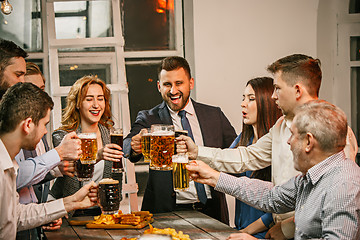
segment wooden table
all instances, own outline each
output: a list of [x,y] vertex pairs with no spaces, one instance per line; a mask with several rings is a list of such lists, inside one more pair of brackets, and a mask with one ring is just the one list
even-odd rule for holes
[[[184,233],[189,235],[192,240],[199,239],[225,239],[232,233],[238,231],[210,217],[197,211],[180,211],[178,212],[172,212],[168,213],[154,214],[154,222],[152,223],[153,227],[160,228],[173,228],[177,231],[183,231]],[[86,229],[85,226],[70,226],[66,220],[64,220],[60,230],[52,232],[46,232],[46,237],[50,240],[67,239],[65,240],[80,239],[115,239],[119,240],[123,237],[131,238],[132,237],[139,237],[145,230],[149,228],[148,226],[140,230],[128,229],[117,229],[113,230],[97,229]],[[84,221],[84,218],[80,219]]]

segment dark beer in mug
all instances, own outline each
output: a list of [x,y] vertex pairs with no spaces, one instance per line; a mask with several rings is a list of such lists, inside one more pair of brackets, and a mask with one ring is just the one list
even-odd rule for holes
[[[110,135],[111,143],[119,145],[122,149],[123,145],[123,134],[122,129],[116,128],[110,130]],[[120,173],[124,171],[123,168],[122,158],[121,160],[117,162],[113,162],[112,172],[116,173]]]
[[120,181],[109,178],[104,178],[106,179],[102,179],[99,183],[98,194],[99,203],[103,214],[113,214],[118,212],[120,203],[120,187],[119,182]]
[[80,159],[81,160],[76,161],[75,165],[75,169],[77,174],[77,177],[79,181],[86,181],[90,180],[93,176],[94,168],[95,162],[96,164],[97,150],[97,144],[96,133],[79,133],[78,136],[81,141],[81,147],[82,153]]
[[75,169],[77,177],[79,181],[88,181],[92,179],[94,171],[94,167],[95,163],[86,164],[82,164],[80,160],[77,160],[75,163]]

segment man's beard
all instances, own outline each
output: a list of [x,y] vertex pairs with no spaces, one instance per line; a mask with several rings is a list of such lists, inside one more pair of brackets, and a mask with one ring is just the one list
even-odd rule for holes
[[10,86],[7,82],[2,79],[0,81],[0,100],[1,100],[6,91],[10,88]]
[[167,103],[171,110],[175,111],[176,112],[184,108],[186,105],[189,99],[190,95],[189,95],[186,97],[181,91],[180,96],[181,94],[181,100],[179,105],[177,105],[173,103],[172,102],[170,96],[170,94],[167,95],[168,99]]

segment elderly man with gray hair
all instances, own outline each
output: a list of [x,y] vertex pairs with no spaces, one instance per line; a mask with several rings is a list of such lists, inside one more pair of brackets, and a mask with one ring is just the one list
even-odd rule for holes
[[[216,190],[229,194],[250,205],[269,212],[282,213],[295,210],[295,239],[360,239],[360,169],[353,161],[346,158],[343,150],[346,144],[346,137],[348,129],[346,116],[343,111],[328,102],[320,100],[313,100],[297,108],[295,117],[290,129],[291,135],[288,141],[292,152],[295,169],[302,173],[280,186],[274,186],[270,183],[255,179],[249,179],[245,177],[237,178],[233,176],[215,171],[201,161],[194,161],[187,167],[193,179],[198,182],[214,186]],[[228,239],[254,239],[251,235],[241,233],[231,234]]]

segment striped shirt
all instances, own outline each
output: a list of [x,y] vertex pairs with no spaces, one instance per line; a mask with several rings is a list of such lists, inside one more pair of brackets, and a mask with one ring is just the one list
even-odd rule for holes
[[282,185],[274,187],[272,183],[244,177],[238,178],[222,173],[215,188],[217,190],[234,196],[240,200],[252,206],[259,208],[264,211],[270,212],[283,213],[295,210],[295,239],[360,239],[360,169],[353,161],[346,159],[343,151],[333,155],[312,167],[308,171],[305,175],[298,175]]

